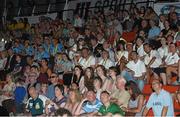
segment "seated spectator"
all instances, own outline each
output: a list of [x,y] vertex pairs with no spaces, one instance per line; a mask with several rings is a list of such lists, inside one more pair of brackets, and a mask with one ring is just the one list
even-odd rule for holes
[[42,45],[39,45],[38,48],[37,53],[36,51],[35,57],[34,57],[36,61],[40,62],[43,58],[48,59],[50,58],[50,56],[48,52],[46,52]]
[[150,27],[151,27],[148,33],[148,39],[155,39],[160,33],[160,29],[161,28],[157,27],[157,25],[156,21],[151,19],[152,20],[149,20]]
[[45,83],[41,83],[43,84],[39,84],[41,85],[39,93],[41,95],[47,96],[48,86],[49,85]]
[[39,97],[39,96],[36,91],[35,87],[29,87],[28,91],[31,97],[29,99],[27,104],[27,108],[30,112],[32,116],[38,116],[43,115],[44,106],[43,102]]
[[69,57],[66,53],[63,53],[62,55],[62,59],[61,60],[56,62],[54,68],[54,69],[56,72],[57,73],[60,75],[60,74],[64,74],[70,72],[73,66],[73,65]]
[[64,95],[64,86],[59,84],[58,84],[54,86],[55,97],[51,100],[47,100],[46,103],[46,108],[45,106],[46,110],[46,114],[49,115],[54,115],[54,112],[60,107],[64,107],[66,103],[67,99]]
[[50,54],[51,56],[55,56],[57,53],[61,53],[63,50],[63,45],[59,42],[58,38],[53,38],[53,43],[51,47],[50,48]]
[[[16,61],[18,63],[16,63],[13,71],[13,75],[14,73],[15,77],[20,75],[18,74],[21,74],[24,66],[26,65],[23,63],[23,59],[24,59],[20,54],[16,54]],[[15,78],[15,80],[16,80],[16,79]]]
[[93,83],[94,81],[94,76],[95,78],[94,73],[94,69],[91,67],[87,67],[84,72],[84,85],[85,87],[84,92],[85,94],[88,90],[93,89],[94,89]]
[[122,71],[124,69],[125,65],[128,61],[129,57],[128,59],[128,52],[125,48],[126,45],[124,40],[120,40],[118,45],[117,46],[117,52],[115,52],[116,54],[117,63],[115,64],[119,66],[119,70]]
[[90,41],[91,43],[91,49],[90,47],[92,54],[93,52],[93,56],[97,58],[101,57],[102,44],[99,44],[97,38],[96,37],[92,37]]
[[82,52],[82,58],[79,63],[83,68],[84,69],[88,67],[93,67],[94,69],[96,62],[96,61],[94,57],[94,55],[93,57],[90,53],[90,50],[87,48],[83,48],[81,52]]
[[7,73],[9,73],[13,71],[15,66],[17,62],[16,59],[16,55],[13,51],[11,47],[9,50],[8,48],[8,55],[7,62],[5,66],[5,69]]
[[95,89],[96,93],[96,97],[99,101],[100,99],[100,95],[102,91],[102,84],[103,86],[102,82],[103,83],[101,78],[97,77],[94,79],[93,85]]
[[50,84],[48,87],[47,96],[48,98],[53,99],[55,96],[55,90],[54,90],[56,85],[58,84],[58,77],[56,73],[52,73],[50,77],[51,86]]
[[120,114],[118,115],[124,116],[125,114],[123,111],[117,104],[113,103],[110,102],[110,95],[107,91],[103,91],[102,93],[101,91],[101,97],[100,95],[101,99],[101,100],[103,104],[99,109],[98,111],[98,115],[107,116],[111,116],[117,114],[115,115]]
[[176,44],[172,43],[169,45],[169,52],[164,62],[164,65],[163,65],[166,69],[167,78],[168,82],[168,84],[170,84],[170,80],[172,76],[172,73],[174,73],[178,75],[178,65],[179,57],[177,51]]
[[129,81],[128,83],[127,81],[125,88],[126,86],[126,89],[129,93],[131,96],[130,100],[129,101],[128,107],[127,108],[123,108],[123,109],[126,113],[126,116],[141,116],[142,114],[142,112],[145,106],[145,99],[143,95],[135,82],[131,81]]
[[149,44],[146,43],[142,46],[144,46],[144,51],[145,49],[146,54],[144,58],[144,62],[146,66],[147,70],[147,83],[151,82],[150,81],[150,76],[152,72],[154,76],[157,80],[159,77],[160,76],[162,78],[163,82],[164,85],[168,84],[166,82],[166,76],[164,71],[162,70],[160,70],[160,66],[162,62],[162,60],[159,54],[156,50],[153,50],[152,46]]
[[73,116],[74,114],[75,116],[76,110],[81,101],[81,96],[78,90],[76,89],[71,89],[69,90],[69,94],[67,100],[67,101],[64,107],[65,108],[71,112]]
[[117,76],[117,79],[116,84],[117,90],[114,91],[111,96],[111,102],[113,102],[117,104],[121,107],[126,107],[127,109],[129,101],[130,97],[130,96],[129,92],[125,90],[125,87],[126,81],[123,77],[119,76]]
[[162,60],[166,60],[165,59],[168,53],[168,45],[166,43],[166,39],[167,38],[164,37],[160,38],[161,43],[161,47],[157,49],[159,50],[158,51],[160,55]]
[[40,73],[38,79],[37,77],[37,82],[42,83],[48,83],[48,80],[51,75],[52,71],[51,70],[48,66],[48,60],[46,59],[42,59],[40,63]]
[[13,78],[13,74],[7,74],[6,77],[6,83],[2,90],[1,91],[2,96],[1,94],[0,98],[0,103],[1,105],[2,101],[9,99],[13,99],[13,93],[15,89],[15,83],[13,82],[14,76]]
[[[172,99],[171,94],[163,89],[162,88],[162,84],[158,79],[154,79],[152,82],[152,87],[155,92],[152,93],[149,99],[143,112],[143,116],[145,116],[148,112],[149,109],[152,108],[154,115],[155,116],[174,116],[174,110],[173,103]],[[164,98],[165,97],[167,98]]]
[[138,84],[139,89],[142,91],[144,86],[144,81],[146,72],[146,68],[144,62],[143,62],[139,59],[136,51],[133,51],[131,54],[132,61],[130,61],[126,64],[126,68],[125,70],[121,72],[121,75],[125,78],[126,78],[127,81],[133,80],[134,81]]
[[[39,93],[40,90],[40,85],[37,81],[37,77],[38,77],[36,73],[32,72],[31,72],[28,77],[27,79],[26,77],[26,87],[27,89],[32,86],[34,86]],[[29,95],[28,93],[28,97],[29,99]]]
[[105,66],[106,69],[109,69],[109,67],[115,66],[115,63],[109,59],[109,52],[105,50],[103,50],[101,54],[101,58],[102,57],[99,62],[98,64]]
[[103,90],[110,91],[111,87],[112,89],[113,80],[107,76],[107,71],[103,65],[98,65],[96,68],[96,70],[97,76],[101,78],[102,80],[102,85],[101,89]]
[[111,59],[111,61],[115,62],[115,55],[114,51],[110,46],[110,45],[106,40],[103,44],[103,49],[107,51],[108,51],[109,55],[109,59]]
[[31,46],[29,40],[26,40],[24,43],[24,49],[25,53],[23,54],[31,56],[34,54],[34,47],[33,49],[32,44]]
[[29,75],[31,71],[31,66],[30,65],[26,65],[23,70],[24,74],[23,72],[23,75],[25,79],[24,78],[25,82],[27,80]]
[[83,70],[81,66],[78,65],[74,67],[74,74],[72,78],[72,81],[70,82],[77,84],[78,84],[80,93],[83,94],[85,90],[84,79],[84,75],[82,74],[84,74]]
[[112,80],[112,87],[109,87],[111,88],[107,90],[111,92],[111,93],[115,93],[113,92],[117,90],[116,83],[118,72],[117,68],[115,67],[110,67],[109,70],[109,76]]
[[93,90],[89,90],[86,95],[86,96],[81,102],[77,108],[77,110],[75,114],[75,115],[79,116],[79,115],[83,116],[87,115],[85,116],[92,116],[97,115],[98,111],[102,104],[96,97],[96,92]]
[[144,40],[143,37],[137,37],[136,42],[137,49],[136,50],[138,54],[138,55],[141,59],[142,61],[143,59],[143,58],[145,55],[146,54],[143,47]]
[[1,80],[5,80],[5,69],[4,71],[5,67],[5,66],[7,62],[7,52],[5,49],[4,51],[0,51],[0,68]]
[[23,102],[26,94],[26,90],[24,86],[24,81],[20,79],[19,78],[17,82],[16,80],[16,87],[14,93],[15,102],[16,108],[16,114],[23,113],[24,108],[23,108],[24,106]]
[[59,108],[57,111],[56,109],[55,116],[59,116],[58,117],[60,116],[63,117],[67,117],[72,116],[72,113],[68,110],[64,108]]

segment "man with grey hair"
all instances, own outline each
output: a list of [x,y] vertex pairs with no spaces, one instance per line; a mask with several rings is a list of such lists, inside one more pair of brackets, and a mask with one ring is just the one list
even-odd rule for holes
[[121,77],[123,76],[118,75],[117,78],[116,84],[117,90],[116,91],[112,93],[111,100],[111,101],[116,103],[117,104],[122,107],[126,107],[127,108],[130,97],[130,93],[129,95],[128,91],[125,90],[125,86],[126,82],[125,78]]

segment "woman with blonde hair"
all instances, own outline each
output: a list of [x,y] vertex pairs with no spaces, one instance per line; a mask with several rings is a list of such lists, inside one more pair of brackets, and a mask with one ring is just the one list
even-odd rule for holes
[[66,104],[64,108],[65,108],[71,112],[73,116],[74,114],[75,116],[75,113],[79,104],[81,101],[81,96],[79,91],[75,89],[71,89],[70,88],[69,93]]

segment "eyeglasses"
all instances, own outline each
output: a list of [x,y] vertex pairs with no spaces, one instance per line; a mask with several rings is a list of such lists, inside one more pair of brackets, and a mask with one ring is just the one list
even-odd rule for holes
[[58,76],[50,76],[50,78],[56,78]]

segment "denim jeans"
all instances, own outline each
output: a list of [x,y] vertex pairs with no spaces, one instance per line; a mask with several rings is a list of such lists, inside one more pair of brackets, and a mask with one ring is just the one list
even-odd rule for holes
[[137,84],[139,89],[142,91],[144,87],[145,82],[143,81],[145,80],[135,80],[132,75],[128,72],[124,70],[124,71],[121,72],[121,76],[125,78],[127,82],[128,81],[133,81],[137,83],[135,84]]

